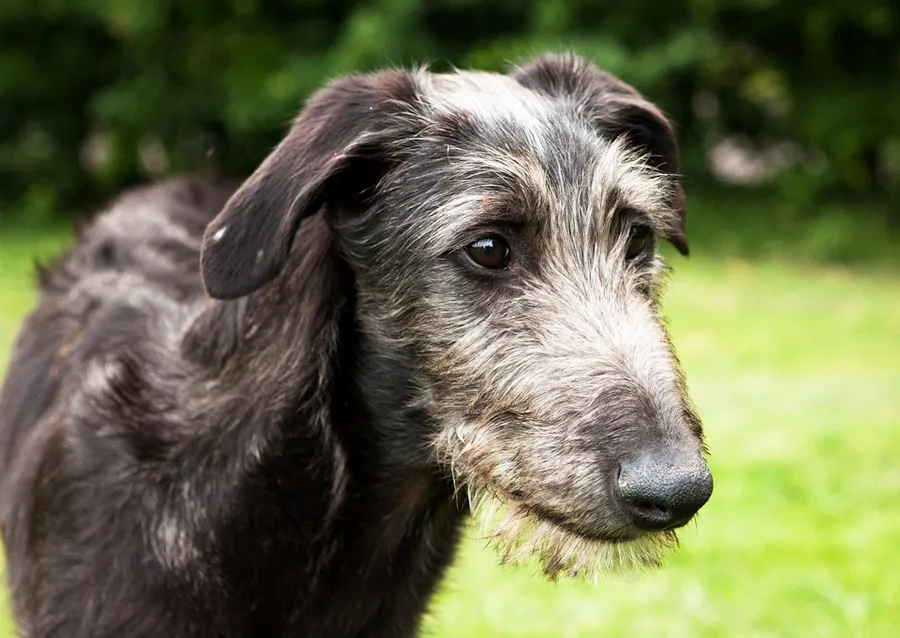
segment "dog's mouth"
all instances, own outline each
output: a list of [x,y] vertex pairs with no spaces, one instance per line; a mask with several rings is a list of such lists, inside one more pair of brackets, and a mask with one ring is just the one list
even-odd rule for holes
[[468,494],[468,504],[479,531],[479,536],[497,551],[503,564],[535,564],[548,578],[567,577],[595,581],[601,574],[632,572],[660,566],[667,551],[678,543],[673,531],[652,532],[642,531],[624,520],[604,526],[592,525],[561,513],[554,507],[534,501],[528,494],[517,490],[515,485],[504,485],[497,479],[503,475],[490,460],[473,455],[477,433],[456,427],[445,431],[438,447],[438,460],[447,467],[455,490],[464,489]]
[[600,574],[630,572],[660,566],[667,550],[677,544],[677,536],[671,531],[648,533],[635,530],[622,530],[614,533],[590,529],[549,508],[537,505],[527,505],[516,499],[499,494],[495,488],[470,489],[470,507],[484,539],[497,550],[503,564],[526,564],[535,562],[547,577],[555,579],[561,576],[595,581]]
[[541,521],[560,527],[571,533],[593,542],[613,544],[633,542],[645,534],[639,530],[633,529],[624,529],[613,532],[606,530],[598,530],[589,526],[573,521],[568,517],[551,509],[538,504],[524,504],[520,505],[527,509]]

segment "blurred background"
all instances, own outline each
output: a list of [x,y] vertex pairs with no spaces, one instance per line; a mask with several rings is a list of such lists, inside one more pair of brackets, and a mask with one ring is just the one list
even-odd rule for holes
[[[0,366],[5,366],[18,324],[34,302],[32,264],[65,246],[72,225],[124,187],[186,170],[216,170],[239,176],[250,172],[279,139],[308,94],[334,75],[393,64],[502,70],[543,50],[573,49],[639,88],[674,120],[681,140],[692,258],[670,257],[674,270],[665,307],[709,440],[717,491],[665,570],[626,581],[602,581],[596,586],[545,583],[529,574],[495,566],[494,557],[469,541],[430,614],[425,633],[431,636],[900,636],[900,277],[900,5],[894,0],[695,0],[688,2],[581,0],[221,0],[4,0],[0,6]],[[0,638],[13,635],[1,596]]]

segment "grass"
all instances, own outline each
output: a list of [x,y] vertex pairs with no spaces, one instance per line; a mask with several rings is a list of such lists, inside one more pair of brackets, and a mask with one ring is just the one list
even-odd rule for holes
[[[898,635],[900,593],[900,462],[900,282],[896,276],[831,267],[800,267],[777,261],[753,263],[731,259],[707,260],[672,260],[676,269],[665,305],[697,406],[705,421],[717,488],[699,520],[682,534],[682,545],[663,570],[628,580],[607,580],[594,587],[571,583],[550,584],[519,570],[497,567],[493,556],[472,540],[466,543],[427,619],[425,634],[434,638],[624,636],[885,637]],[[33,301],[29,279],[30,253],[51,251],[60,245],[59,234],[47,233],[31,237],[0,237],[0,365],[5,362],[17,323]],[[5,612],[0,609],[0,638],[13,636]]]

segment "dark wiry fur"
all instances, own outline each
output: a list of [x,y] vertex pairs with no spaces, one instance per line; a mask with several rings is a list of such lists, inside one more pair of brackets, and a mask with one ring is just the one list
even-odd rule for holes
[[[556,161],[545,182],[512,195],[504,157],[542,167],[548,159],[527,146],[543,128],[461,109],[469,90],[448,79],[394,70],[339,80],[312,98],[284,141],[241,187],[203,178],[181,178],[127,194],[87,229],[73,250],[42,275],[41,301],[19,336],[0,403],[0,514],[15,614],[21,633],[31,637],[411,636],[454,550],[468,503],[453,481],[495,472],[498,489],[520,480],[522,496],[549,504],[552,520],[613,543],[640,536],[605,495],[610,467],[648,442],[699,456],[702,437],[662,329],[655,324],[654,256],[616,272],[623,285],[605,292],[654,338],[653,390],[640,379],[603,375],[601,392],[590,387],[601,375],[570,379],[586,391],[546,397],[554,409],[545,409],[529,393],[542,379],[521,374],[502,391],[472,384],[493,378],[476,338],[489,337],[490,308],[503,301],[512,326],[519,308],[531,307],[581,339],[597,328],[578,313],[554,318],[556,303],[542,277],[567,268],[568,240],[580,227],[520,244],[536,265],[521,296],[474,281],[448,252],[458,225],[475,215],[452,218],[455,195],[484,188],[487,212],[506,197],[535,219],[522,221],[523,228],[552,228],[565,215],[551,205],[581,191],[577,178],[619,169],[594,165],[602,137],[623,136],[628,166],[621,184],[611,184],[603,214],[586,226],[606,238],[578,258],[593,259],[622,250],[621,221],[639,218],[686,253],[675,141],[662,115],[627,86],[574,57],[549,56],[516,73],[510,100],[523,92],[527,108],[547,109],[547,122],[571,122],[546,147]],[[562,474],[566,462],[538,436],[534,454],[518,426],[531,413],[579,459],[594,459]],[[523,371],[540,358],[527,348],[541,336],[521,329]],[[479,325],[472,350],[464,349],[465,319]],[[509,464],[518,444],[534,470]],[[584,287],[572,287],[567,303],[579,304]],[[610,365],[629,373],[631,361],[610,359]],[[560,418],[573,425],[574,439],[558,428]],[[504,92],[513,80],[493,75]],[[651,191],[641,198],[631,191],[643,184]],[[567,490],[573,480],[588,498]],[[559,372],[570,354],[560,350]]]
[[[219,636],[344,635],[399,636],[410,634],[442,568],[449,562],[461,517],[440,480],[416,470],[385,472],[376,461],[390,442],[374,438],[361,426],[372,418],[354,397],[354,344],[349,281],[321,217],[308,220],[290,267],[293,273],[247,299],[218,303],[205,300],[196,265],[201,231],[231,192],[227,186],[179,179],[129,196],[83,238],[77,249],[46,274],[41,303],[19,338],[3,403],[3,522],[15,611],[26,636]],[[156,234],[150,226],[170,211],[168,223],[183,224],[185,243]],[[172,525],[184,556],[167,556],[172,548],[154,548],[163,525]]]

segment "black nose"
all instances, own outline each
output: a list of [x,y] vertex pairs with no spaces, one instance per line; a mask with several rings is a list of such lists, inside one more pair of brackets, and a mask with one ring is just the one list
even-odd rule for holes
[[642,455],[620,464],[618,480],[619,495],[635,526],[640,529],[658,531],[677,528],[685,525],[709,499],[713,489],[713,479],[706,463],[701,457],[692,455],[684,458],[671,454],[667,455]]

